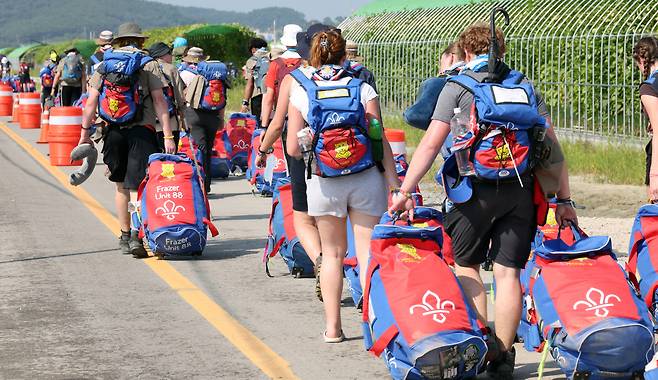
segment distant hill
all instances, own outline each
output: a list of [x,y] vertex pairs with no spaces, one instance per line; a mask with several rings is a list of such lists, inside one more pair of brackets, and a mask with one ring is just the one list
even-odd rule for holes
[[108,29],[116,31],[117,25],[129,21],[138,23],[143,28],[163,27],[199,23],[239,23],[255,29],[268,30],[275,19],[278,27],[288,23],[296,23],[304,26],[306,22],[304,15],[292,9],[275,7],[256,10],[246,13],[223,11],[209,9],[177,6],[142,0],[31,0],[6,2],[0,13],[0,47],[13,46],[31,42],[49,42],[73,38],[88,38],[90,32],[96,34],[102,30]]

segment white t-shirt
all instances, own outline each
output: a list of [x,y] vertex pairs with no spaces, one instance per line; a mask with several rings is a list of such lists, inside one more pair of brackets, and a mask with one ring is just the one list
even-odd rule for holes
[[[290,90],[290,103],[301,112],[304,120],[308,122],[309,102],[308,96],[306,92],[296,80],[293,79]],[[367,83],[363,82],[361,86],[361,102],[365,108],[368,102],[378,97],[377,92]],[[327,87],[339,84],[343,85],[348,83],[353,78],[345,77],[335,81],[314,81],[320,87]],[[310,66],[300,69],[308,78],[311,78],[316,69]]]

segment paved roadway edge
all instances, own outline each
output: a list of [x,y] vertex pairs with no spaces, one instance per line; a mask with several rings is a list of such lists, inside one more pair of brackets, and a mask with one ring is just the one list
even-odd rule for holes
[[[269,377],[273,379],[299,379],[292,371],[289,363],[275,352],[221,307],[170,264],[165,261],[152,257],[142,261],[147,265],[185,301],[203,317],[247,358]],[[115,235],[120,229],[119,222],[114,216],[83,188],[70,185],[68,176],[59,168],[51,166],[48,160],[43,154],[5,124],[0,122],[0,130],[15,142],[62,185],[66,189],[76,197],[100,221]]]

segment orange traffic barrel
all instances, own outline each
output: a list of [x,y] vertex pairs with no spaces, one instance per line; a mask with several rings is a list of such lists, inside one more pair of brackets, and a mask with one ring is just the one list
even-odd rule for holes
[[41,115],[41,131],[39,139],[37,142],[39,144],[48,143],[49,123],[49,110],[45,109]]
[[39,93],[21,93],[19,96],[19,121],[21,129],[35,129],[40,127],[41,119],[41,102]]
[[404,130],[395,129],[391,129],[385,128],[385,135],[387,139],[390,144],[394,156],[401,155],[406,155],[406,149],[405,134]]
[[82,122],[82,110],[78,107],[54,107],[50,109],[48,140],[51,166],[81,166],[82,160],[71,162],[70,155],[71,151],[77,146],[80,138]]
[[19,122],[19,94],[17,93],[13,93],[13,97],[12,116],[12,122],[17,123]]
[[0,84],[0,116],[12,116],[13,108],[13,91],[11,86],[4,84]]

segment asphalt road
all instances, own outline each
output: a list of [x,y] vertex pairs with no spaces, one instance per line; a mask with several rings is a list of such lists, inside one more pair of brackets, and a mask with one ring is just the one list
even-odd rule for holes
[[[252,196],[249,185],[241,178],[214,183],[210,202],[214,221],[220,230],[220,236],[211,240],[202,258],[198,260],[166,261],[175,273],[191,283],[189,289],[172,286],[170,270],[153,259],[139,260],[118,253],[115,232],[36,161],[4,133],[0,131],[0,291],[0,379],[70,379],[75,378],[130,379],[258,379],[272,377],[262,368],[283,362],[300,379],[384,379],[388,377],[384,363],[363,350],[360,316],[348,301],[343,308],[344,330],[349,341],[335,345],[324,344],[321,339],[323,328],[322,305],[315,299],[313,279],[291,279],[278,257],[271,269],[276,278],[267,278],[261,261],[271,200]],[[103,177],[104,167],[99,163],[93,176],[82,186],[106,210],[113,214],[113,186]],[[516,378],[535,379],[540,354],[525,352],[518,347]],[[39,130],[21,130],[14,124],[8,124],[12,130],[31,143],[37,140]],[[544,379],[561,378],[560,373],[549,360]],[[212,321],[213,309],[229,313],[233,320]],[[254,342],[266,345],[277,357],[258,358],[263,349]],[[253,335],[242,339],[233,333],[243,327]],[[44,155],[48,146],[31,144]],[[185,291],[196,294],[197,301]]]

